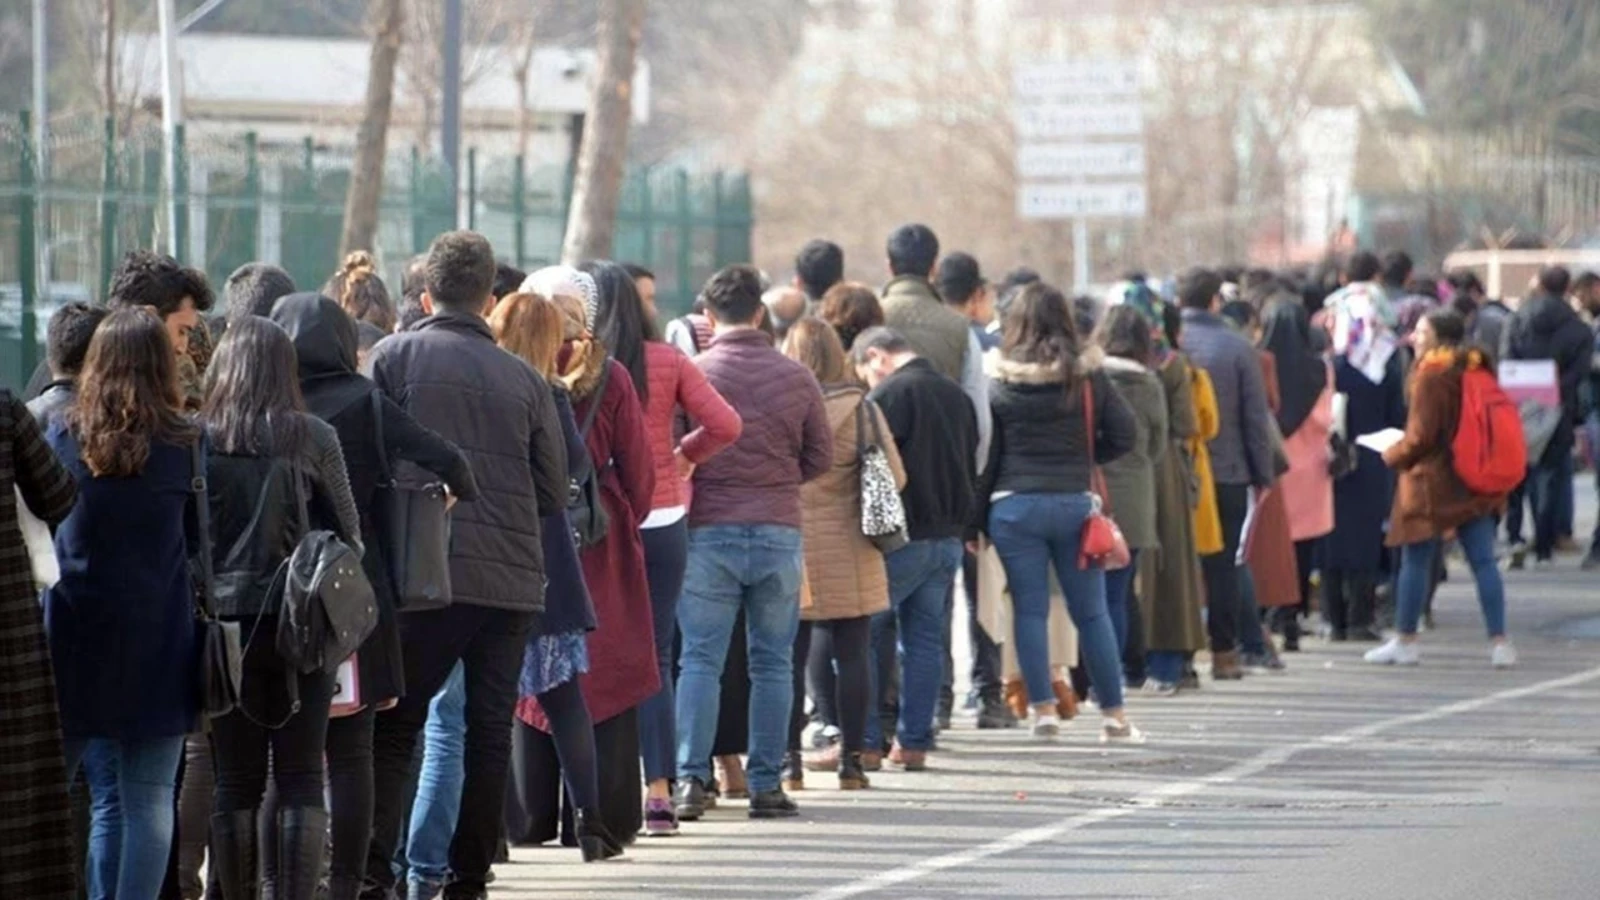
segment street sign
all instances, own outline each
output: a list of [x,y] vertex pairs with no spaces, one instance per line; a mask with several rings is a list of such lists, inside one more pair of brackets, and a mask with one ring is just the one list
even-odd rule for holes
[[1117,183],[1043,184],[1023,184],[1018,187],[1018,215],[1028,219],[1074,219],[1124,217],[1135,218],[1143,217],[1146,212],[1146,197],[1143,182],[1122,182]]
[[1016,165],[1018,177],[1029,180],[1092,177],[1131,177],[1144,175],[1144,146],[1136,142],[1050,142],[1046,143],[1025,143],[1018,147]]
[[1017,100],[1058,98],[1064,96],[1137,96],[1139,89],[1138,67],[1135,61],[1088,59],[1071,61],[1024,64],[1016,66],[1013,72],[1013,92]]
[[1142,113],[1137,100],[1105,101],[1093,100],[1081,101],[1075,100],[1035,101],[1017,105],[1015,112],[1015,129],[1019,141],[1089,137],[1124,137],[1141,135],[1143,130]]

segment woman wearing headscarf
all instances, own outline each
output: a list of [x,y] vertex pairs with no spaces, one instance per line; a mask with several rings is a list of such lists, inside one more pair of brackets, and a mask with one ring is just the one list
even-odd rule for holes
[[[1356,468],[1333,483],[1334,529],[1324,545],[1321,563],[1321,607],[1333,640],[1375,641],[1381,639],[1375,627],[1376,590],[1384,563],[1383,528],[1391,507],[1395,478],[1377,451],[1356,444]],[[1334,390],[1346,396],[1343,432],[1352,442],[1356,436],[1391,428],[1403,428],[1406,421],[1405,366],[1373,303],[1347,303],[1340,315],[1334,316],[1332,333]]]
[[[592,461],[607,522],[603,535],[580,551],[583,573],[594,607],[598,627],[586,636],[590,670],[578,678],[594,725],[599,774],[599,816],[605,831],[624,840],[638,832],[643,822],[637,707],[660,689],[660,677],[655,654],[652,614],[640,527],[650,510],[656,475],[644,414],[628,368],[612,358],[588,326],[600,302],[593,277],[566,267],[555,267],[532,274],[523,286],[551,299],[565,313],[564,341],[556,362],[557,381],[571,393],[576,420]],[[536,697],[524,697],[518,702],[517,717],[537,729],[549,730],[549,718]]]
[[1146,284],[1130,283],[1119,293],[1113,292],[1113,302],[1136,309],[1148,327],[1151,347],[1149,367],[1161,383],[1167,412],[1165,435],[1167,449],[1156,458],[1154,471],[1157,547],[1141,555],[1138,577],[1138,595],[1146,649],[1146,692],[1159,695],[1176,693],[1187,661],[1208,643],[1201,612],[1205,601],[1195,535],[1193,514],[1198,501],[1190,444],[1199,435],[1188,361],[1174,349],[1176,336],[1167,332],[1166,304]]
[[[1333,382],[1326,359],[1313,348],[1309,318],[1299,299],[1283,294],[1266,304],[1263,323],[1263,345],[1277,360],[1281,404],[1276,416],[1290,467],[1274,488],[1288,500],[1288,523],[1298,571],[1298,591],[1295,600],[1301,613],[1309,610],[1309,576],[1316,563],[1316,551],[1321,539],[1334,529],[1333,485],[1328,450],[1333,421]],[[1299,633],[1297,609],[1284,605],[1275,612],[1276,625],[1281,629],[1287,650],[1298,650]]]

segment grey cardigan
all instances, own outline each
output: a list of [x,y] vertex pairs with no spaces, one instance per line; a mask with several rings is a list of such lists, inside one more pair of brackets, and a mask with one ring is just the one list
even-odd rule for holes
[[1212,382],[1217,402],[1220,427],[1218,435],[1208,444],[1215,484],[1269,486],[1274,482],[1272,422],[1257,350],[1215,313],[1190,308],[1182,311],[1181,347],[1192,363],[1206,370]]

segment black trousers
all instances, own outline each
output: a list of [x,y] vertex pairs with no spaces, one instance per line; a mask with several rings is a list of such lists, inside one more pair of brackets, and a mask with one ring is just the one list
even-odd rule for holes
[[[798,752],[806,719],[803,713],[803,696],[808,682],[812,695],[819,707],[826,706],[842,734],[842,749],[847,753],[862,751],[871,698],[870,615],[853,618],[800,623],[804,637],[805,657],[797,656],[795,717],[790,732],[789,749]],[[796,652],[802,650],[802,641],[797,637]]]
[[368,882],[384,888],[396,882],[392,862],[399,841],[417,738],[427,718],[429,705],[459,660],[465,671],[465,774],[458,823],[450,851],[451,893],[469,896],[483,890],[499,841],[507,772],[512,718],[524,646],[535,619],[534,613],[456,604],[441,610],[401,613],[400,632],[408,694],[393,709],[377,715],[373,735],[374,803],[372,838],[367,851],[366,874]]
[[1379,578],[1379,572],[1327,567],[1322,572],[1321,596],[1323,616],[1335,632],[1344,632],[1351,628],[1374,627],[1375,591]]
[[[559,837],[564,845],[576,845],[573,822],[574,803],[564,790],[561,763],[554,738],[519,721],[515,722],[513,765],[520,809],[524,816],[510,835],[513,844],[543,844]],[[593,726],[599,777],[599,810],[602,822],[617,839],[629,842],[642,826],[642,772],[639,754],[637,709],[630,709]]]
[[[1219,484],[1215,486],[1224,546],[1221,552],[1201,557],[1202,572],[1207,594],[1207,623],[1213,652],[1231,652],[1237,648],[1241,610],[1249,601],[1241,587],[1239,567],[1236,562],[1242,527],[1248,511],[1248,486]],[[1253,628],[1256,622],[1253,616],[1250,621]]]

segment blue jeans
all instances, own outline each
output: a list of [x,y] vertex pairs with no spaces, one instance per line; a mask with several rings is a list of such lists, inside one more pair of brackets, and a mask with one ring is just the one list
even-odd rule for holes
[[1185,661],[1185,654],[1175,651],[1150,651],[1146,657],[1146,675],[1150,679],[1168,684],[1176,684],[1181,680]]
[[443,883],[449,877],[449,850],[456,830],[464,781],[465,719],[465,677],[462,663],[457,662],[443,686],[431,702],[425,732],[425,748],[410,823],[406,854],[411,882]]
[[1083,526],[1092,508],[1090,494],[1015,494],[992,504],[988,528],[1005,570],[1013,602],[1016,649],[1031,704],[1054,703],[1048,645],[1048,615],[1051,596],[1049,576],[1052,564],[1065,596],[1068,612],[1077,629],[1084,663],[1103,710],[1110,711],[1124,706],[1120,657],[1106,602],[1104,571],[1098,566],[1078,568],[1078,554]]
[[[1495,521],[1492,516],[1484,516],[1461,525],[1457,530],[1457,538],[1471,567],[1487,632],[1492,639],[1506,634],[1504,585],[1494,556]],[[1442,542],[1436,538],[1402,546],[1401,563],[1396,585],[1397,627],[1402,635],[1416,635],[1422,610],[1432,583],[1434,560]]]
[[673,650],[677,635],[677,605],[682,592],[687,561],[687,522],[681,520],[670,525],[641,531],[645,555],[647,581],[651,600],[656,655],[660,676],[661,689],[639,705],[639,732],[645,782],[674,778],[677,743],[675,697],[672,678]]
[[[951,617],[948,603],[964,551],[958,538],[916,541],[885,557],[889,581],[891,608],[872,617],[873,647],[886,653],[891,620],[899,637],[895,650],[900,664],[899,716],[896,730],[898,742],[904,749],[926,751],[933,744],[932,726],[945,666],[945,628]],[[882,745],[882,725],[878,716],[869,716],[864,745],[872,749]],[[879,661],[872,671],[880,671],[886,661]]]
[[799,594],[803,576],[802,541],[800,529],[778,526],[710,526],[690,529],[685,587],[678,606],[678,623],[682,639],[681,670],[677,686],[678,777],[710,782],[709,765],[717,724],[721,676],[737,614],[745,610],[750,678],[748,783],[753,791],[778,790],[793,698],[793,647],[799,624]]
[[1130,618],[1129,605],[1132,601],[1132,587],[1136,576],[1139,550],[1131,550],[1129,566],[1118,569],[1106,571],[1105,577],[1107,609],[1112,622],[1119,659],[1125,654],[1128,644],[1129,622]]
[[[66,739],[63,743],[68,779],[70,783],[80,764],[88,763],[94,813],[87,870],[92,898],[107,897],[134,898],[159,896],[165,877],[174,828],[177,771],[184,744],[183,735],[136,740],[121,740],[105,738]],[[102,812],[114,814],[115,822],[102,817]]]

